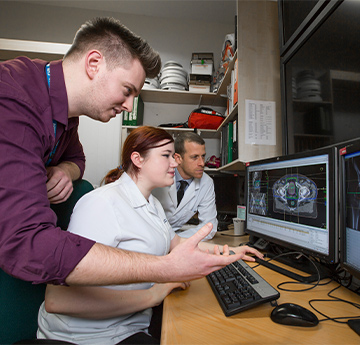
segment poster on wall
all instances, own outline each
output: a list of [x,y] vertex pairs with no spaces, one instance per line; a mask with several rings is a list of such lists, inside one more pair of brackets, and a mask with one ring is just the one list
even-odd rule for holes
[[276,145],[276,111],[275,102],[267,101],[245,100],[246,111],[245,112],[246,116],[245,139],[245,144],[272,145]]

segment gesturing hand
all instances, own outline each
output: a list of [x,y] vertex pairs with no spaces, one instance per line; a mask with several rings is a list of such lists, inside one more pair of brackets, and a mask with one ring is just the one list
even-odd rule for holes
[[214,249],[214,255],[200,250],[198,246],[199,242],[209,234],[212,228],[212,224],[209,223],[204,226],[195,234],[172,249],[169,255],[167,255],[168,267],[169,272],[164,272],[166,276],[171,277],[171,281],[187,281],[203,277],[214,271],[226,266],[229,264],[242,258],[245,253],[240,253],[233,255],[229,255],[228,248],[224,248],[224,252],[223,255],[219,255],[219,250]]

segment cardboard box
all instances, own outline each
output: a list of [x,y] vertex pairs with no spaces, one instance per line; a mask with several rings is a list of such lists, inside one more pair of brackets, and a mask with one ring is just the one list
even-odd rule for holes
[[191,67],[191,73],[193,74],[212,75],[214,70],[213,53],[194,53],[192,54]]
[[189,91],[192,92],[210,92],[211,80],[211,76],[209,75],[195,74],[190,74],[189,77]]
[[206,92],[210,92],[210,84],[209,86],[201,85],[189,85],[189,92],[202,92],[200,93]]

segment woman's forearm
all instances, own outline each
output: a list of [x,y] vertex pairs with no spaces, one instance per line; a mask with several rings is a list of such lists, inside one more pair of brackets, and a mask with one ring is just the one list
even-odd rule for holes
[[64,314],[75,317],[90,319],[103,319],[116,317],[140,311],[156,305],[156,302],[150,289],[142,290],[117,290],[100,287],[71,287],[48,285],[45,298],[45,307],[48,313],[53,313]]

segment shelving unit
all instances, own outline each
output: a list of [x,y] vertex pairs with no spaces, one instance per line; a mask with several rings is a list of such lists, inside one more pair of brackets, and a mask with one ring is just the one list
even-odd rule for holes
[[61,59],[68,50],[70,48],[70,44],[47,42],[32,41],[22,40],[6,39],[0,38],[0,60],[6,60],[14,58],[21,55],[25,55],[30,58],[38,58],[46,60],[52,60]]
[[[234,68],[236,57],[238,61],[238,103],[216,131],[200,130],[201,137],[214,138],[221,141],[222,128],[237,117],[238,131],[237,143],[238,147],[238,158],[231,162],[211,171],[227,172],[234,171],[243,171],[247,162],[270,157],[281,155],[282,151],[281,128],[280,95],[280,73],[279,58],[280,54],[278,38],[278,17],[277,4],[269,1],[241,1],[237,0],[237,38],[238,46],[234,57],[230,63],[217,93],[197,93],[185,91],[143,90],[141,96],[144,102],[162,103],[201,106],[219,106],[226,107],[227,97],[227,87],[231,81],[231,72]],[[276,140],[276,145],[245,144],[245,131],[246,125],[245,103],[247,99],[263,101],[273,101],[277,104],[276,111]],[[186,129],[164,128],[175,135],[180,131],[193,129]]]
[[157,89],[151,90],[141,90],[141,97],[144,102],[166,103],[179,104],[192,104],[200,106],[200,105],[217,106],[226,107],[226,100],[227,96],[226,87],[230,82],[231,76],[231,72],[234,66],[234,63],[237,56],[237,52],[236,52],[233,59],[230,62],[227,70],[219,88],[216,93],[204,93],[184,91],[164,90]]
[[[163,90],[159,89],[142,90],[140,94],[143,101],[145,102],[175,104],[192,104],[196,107],[204,106],[215,107],[223,107],[225,110],[227,99],[227,94],[226,90],[231,78],[231,74],[237,54],[237,51],[233,58],[229,63],[228,68],[217,92],[215,93],[204,93],[184,91]],[[201,129],[196,129],[196,132],[205,139],[212,139],[221,140],[221,127],[229,121],[236,115],[237,107],[235,107],[231,113],[225,118],[223,123],[217,130]],[[190,132],[195,130],[192,128],[185,128],[161,127],[175,137],[182,132]],[[125,138],[129,132],[138,127],[134,126],[122,126],[123,130],[123,138]],[[226,167],[222,167],[217,169],[211,169],[211,171],[221,171]]]

